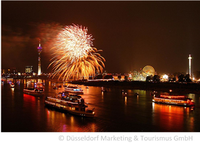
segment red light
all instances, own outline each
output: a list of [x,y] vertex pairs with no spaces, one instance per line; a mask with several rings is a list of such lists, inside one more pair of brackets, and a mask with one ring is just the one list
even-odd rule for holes
[[35,101],[35,97],[27,94],[25,94],[22,96],[26,99],[30,99],[31,101]]

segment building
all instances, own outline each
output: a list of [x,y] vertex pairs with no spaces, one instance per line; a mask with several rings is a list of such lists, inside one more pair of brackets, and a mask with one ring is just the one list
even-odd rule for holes
[[192,68],[191,70],[192,64],[192,57],[190,53],[188,58],[189,62],[189,73],[190,79],[192,76]]
[[39,46],[37,47],[38,51],[38,75],[41,75],[41,56],[40,55],[42,51],[42,47],[41,46],[40,39],[39,41]]
[[33,66],[26,66],[25,69],[25,73],[28,74],[32,74],[33,72]]

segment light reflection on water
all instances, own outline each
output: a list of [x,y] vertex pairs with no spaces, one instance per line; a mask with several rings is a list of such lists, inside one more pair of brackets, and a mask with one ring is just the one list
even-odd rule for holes
[[190,126],[190,131],[195,131],[193,130],[194,122],[195,121],[189,121],[189,125],[188,123],[187,126],[185,126],[184,121],[189,119],[193,120],[193,116],[190,116],[190,113],[192,113],[192,111],[190,107],[183,107],[179,106],[169,105],[160,104],[152,103],[152,110],[153,124],[156,125],[161,128],[164,127],[164,129],[169,131],[171,130],[179,132],[184,130],[182,128]]
[[125,107],[127,104],[127,96],[125,96]]
[[[177,131],[199,131],[200,115],[200,104],[197,103],[195,110],[191,111],[189,107],[184,107],[152,103],[152,98],[151,91],[145,90],[126,89],[114,88],[105,88],[107,92],[102,92],[100,87],[79,85],[85,91],[82,96],[89,105],[89,109],[95,108],[95,118],[85,118],[74,116],[70,114],[61,112],[51,108],[44,107],[44,97],[40,98],[27,95],[22,93],[23,85],[15,88],[15,90],[10,90],[9,87],[3,86],[3,121],[4,131],[28,131],[51,132],[132,132],[136,131],[138,132],[143,131],[147,132],[170,131],[170,132]],[[64,83],[58,83],[47,81],[45,87],[45,96],[55,96],[58,92],[62,92],[64,90],[63,86],[54,91],[53,87],[56,85],[61,85]],[[191,94],[187,95],[195,101],[199,102],[199,95]],[[11,122],[17,122],[15,123],[21,127],[18,127],[14,124],[8,124]],[[8,106],[13,108],[9,112],[7,109]],[[11,100],[13,106],[9,106]],[[127,95],[123,95],[126,91]],[[26,85],[27,81],[23,84]],[[124,90],[124,93],[121,91]]]

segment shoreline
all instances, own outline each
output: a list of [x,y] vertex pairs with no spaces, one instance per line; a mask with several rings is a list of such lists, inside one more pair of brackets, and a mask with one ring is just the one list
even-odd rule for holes
[[200,83],[177,83],[163,82],[165,83],[160,82],[154,83],[150,82],[134,81],[73,81],[69,83],[82,85],[89,86],[93,86],[104,87],[108,88],[115,87],[127,89],[133,89],[131,88],[145,90],[160,91],[164,91],[169,92],[170,88],[173,92],[180,93],[191,93],[200,94]]

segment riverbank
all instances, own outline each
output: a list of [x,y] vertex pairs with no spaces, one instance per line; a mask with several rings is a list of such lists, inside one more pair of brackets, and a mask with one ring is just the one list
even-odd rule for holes
[[136,89],[158,91],[164,91],[168,92],[170,88],[173,92],[182,93],[193,93],[200,94],[200,84],[198,83],[178,83],[162,82],[154,83],[150,82],[134,81],[73,81],[70,83],[74,84],[78,84],[87,86],[91,86],[108,87],[106,88],[113,87],[117,87],[127,89]]

